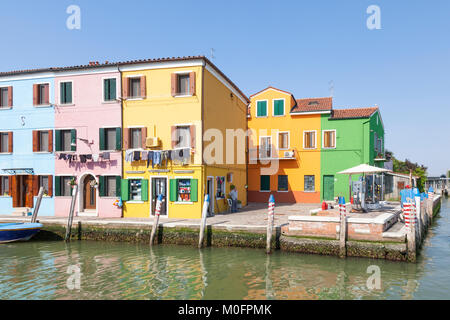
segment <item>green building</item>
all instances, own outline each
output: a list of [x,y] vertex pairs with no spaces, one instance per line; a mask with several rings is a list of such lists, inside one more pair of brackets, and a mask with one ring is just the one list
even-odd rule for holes
[[[373,166],[384,167],[384,127],[378,106],[373,108],[334,109],[331,114],[323,114],[321,120],[322,137],[321,142],[321,179],[322,185],[321,196],[321,200],[332,200],[338,196],[343,196],[347,199],[349,195],[349,176],[336,173],[361,164],[368,164]],[[357,180],[359,176],[353,176],[351,180]]]

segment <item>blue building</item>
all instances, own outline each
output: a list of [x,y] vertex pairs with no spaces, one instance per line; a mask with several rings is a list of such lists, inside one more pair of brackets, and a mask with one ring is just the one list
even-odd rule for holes
[[54,77],[52,72],[24,73],[17,74],[13,73],[0,73],[0,210],[0,214],[21,214],[31,211],[35,206],[38,192],[41,186],[46,190],[39,211],[39,215],[54,216],[54,206],[53,178],[55,173],[54,137]]

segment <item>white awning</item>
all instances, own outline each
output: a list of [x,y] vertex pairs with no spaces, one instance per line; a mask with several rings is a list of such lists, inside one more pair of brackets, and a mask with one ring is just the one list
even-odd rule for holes
[[384,172],[389,172],[390,170],[385,169],[372,166],[366,164],[362,164],[355,167],[344,170],[345,171],[338,172],[338,174],[350,174],[348,175],[355,174],[368,174]]

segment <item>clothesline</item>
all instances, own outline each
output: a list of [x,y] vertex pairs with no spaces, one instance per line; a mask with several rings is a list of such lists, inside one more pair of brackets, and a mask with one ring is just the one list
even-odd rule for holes
[[155,165],[158,166],[163,166],[164,162],[166,166],[169,160],[181,163],[182,164],[188,164],[190,157],[190,148],[181,148],[183,149],[169,150],[146,151],[130,150],[125,151],[125,162],[143,161],[147,161],[147,169],[151,161],[153,169]]
[[73,154],[59,153],[58,159],[60,160],[64,160],[69,161],[69,163],[76,161],[78,161],[78,157],[80,158],[80,162],[82,163],[86,163],[88,159],[89,160],[93,160],[91,161],[96,162],[101,158],[104,160],[110,160],[110,152],[104,152],[100,154]]

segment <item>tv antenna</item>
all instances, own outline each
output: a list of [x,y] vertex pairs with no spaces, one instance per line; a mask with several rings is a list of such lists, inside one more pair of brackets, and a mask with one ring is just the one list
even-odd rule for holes
[[333,97],[334,97],[334,82],[335,81],[331,80],[327,83],[329,84],[329,88],[330,96]]

